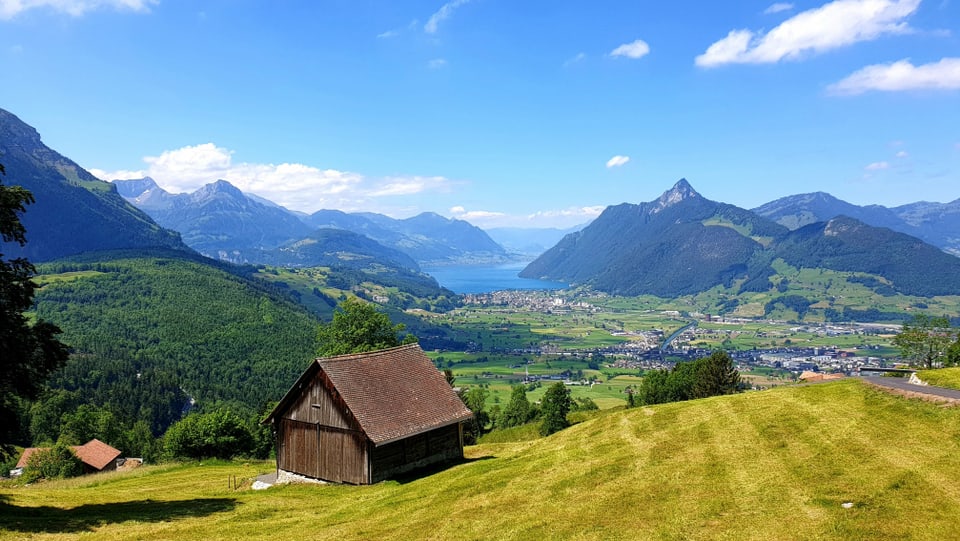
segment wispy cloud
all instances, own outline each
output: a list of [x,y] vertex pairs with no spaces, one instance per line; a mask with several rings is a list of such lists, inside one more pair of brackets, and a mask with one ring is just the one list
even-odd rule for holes
[[234,162],[232,152],[212,143],[207,143],[163,152],[158,156],[144,157],[145,168],[141,170],[106,171],[98,169],[90,169],[91,173],[105,180],[151,177],[163,188],[174,193],[190,192],[218,179],[226,180],[245,192],[256,194],[291,209],[310,213],[326,207],[344,210],[372,210],[380,198],[393,198],[435,192],[449,192],[452,183],[443,176],[398,176],[375,179],[353,172],[319,168],[299,163],[265,164]]
[[840,81],[828,87],[828,92],[835,95],[856,95],[871,91],[886,91],[890,92],[929,89],[952,90],[960,89],[960,58],[943,58],[939,62],[915,66],[907,59],[887,64],[879,64],[867,66],[857,71]]
[[587,54],[581,52],[566,60],[563,64],[564,68],[581,62],[587,58]]
[[447,61],[442,58],[437,58],[429,61],[427,66],[431,69],[437,69],[445,67],[447,65]]
[[774,63],[784,60],[796,60],[806,54],[815,54],[860,42],[873,40],[885,35],[907,33],[912,31],[905,20],[919,8],[920,0],[836,0],[820,7],[802,12],[785,21],[765,34],[745,29],[733,30],[724,38],[710,45],[706,52],[696,57],[695,64],[701,67],[711,67],[734,63]]
[[906,151],[901,151],[898,151],[895,155],[896,158],[900,158],[901,159],[909,157],[909,153]]
[[632,42],[623,44],[611,51],[610,55],[615,57],[620,56],[634,59],[638,59],[650,53],[650,47],[643,39],[638,39]]
[[467,4],[471,0],[453,0],[443,5],[439,10],[432,15],[424,26],[424,32],[431,34],[436,33],[440,23],[449,18],[456,9],[461,6]]
[[581,224],[597,217],[606,208],[603,206],[572,207],[564,209],[544,210],[524,215],[520,215],[497,211],[485,210],[469,210],[460,204],[449,209],[450,215],[455,218],[465,220],[481,228],[504,227],[525,227],[529,228],[568,227]]
[[779,2],[773,4],[764,10],[764,14],[774,14],[794,9],[794,4],[788,3]]
[[867,165],[864,169],[868,171],[876,171],[885,170],[890,168],[890,164],[885,161],[881,161],[877,162],[874,162]]
[[382,32],[376,36],[379,39],[389,39],[400,36],[402,34],[406,31],[412,30],[418,27],[419,23],[418,19],[413,19],[404,27],[396,28]]
[[621,155],[615,155],[606,162],[606,167],[608,168],[619,167],[624,165],[630,161],[630,157]]
[[33,9],[43,8],[77,17],[81,16],[88,12],[101,8],[108,8],[140,12],[149,11],[150,7],[159,3],[159,0],[0,0],[0,19],[10,19],[23,12]]

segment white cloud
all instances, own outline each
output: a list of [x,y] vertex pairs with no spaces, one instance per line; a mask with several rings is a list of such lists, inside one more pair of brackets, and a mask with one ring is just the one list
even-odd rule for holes
[[449,191],[450,183],[449,179],[441,176],[426,177],[420,176],[411,176],[409,177],[388,177],[379,185],[369,191],[368,195],[372,197],[411,195],[422,193],[428,191],[436,191],[440,192]]
[[837,95],[858,95],[872,90],[881,91],[900,91],[930,89],[953,90],[960,89],[960,58],[943,58],[939,62],[915,66],[907,59],[887,64],[879,64],[867,66],[857,71],[840,81],[828,87],[828,92]]
[[773,4],[764,10],[764,14],[773,14],[791,10],[794,9],[794,4],[788,3],[779,2]]
[[439,69],[444,67],[447,65],[447,61],[442,58],[436,58],[438,59],[433,59],[428,62],[428,67],[431,69]]
[[466,212],[465,207],[457,205],[459,206],[450,207],[449,212],[456,215],[465,213]]
[[900,151],[895,154],[895,157],[900,158],[905,158],[909,156],[909,153],[906,151]]
[[151,177],[163,188],[173,193],[192,192],[204,185],[219,179],[226,180],[244,192],[253,193],[291,209],[310,212],[325,208],[334,208],[344,210],[368,210],[375,205],[378,198],[400,197],[430,192],[445,192],[450,190],[450,180],[439,176],[402,176],[372,179],[355,172],[324,169],[297,163],[268,164],[246,163],[233,163],[233,153],[212,143],[207,143],[163,152],[159,156],[143,158],[147,168],[135,171],[126,170],[110,172],[98,169],[90,169],[91,173],[105,180]]
[[884,160],[879,162],[875,162],[868,164],[865,168],[865,170],[870,171],[874,171],[885,170],[890,168],[890,164]]
[[640,38],[630,43],[623,44],[614,49],[610,54],[612,56],[622,56],[633,59],[638,59],[646,55],[650,52],[650,48],[648,44]]
[[[581,223],[586,220],[590,220],[600,215],[606,207],[604,206],[586,206],[582,207],[570,207],[565,209],[561,209],[538,211],[527,216],[527,219],[531,221],[541,221],[545,219],[566,218],[573,218],[577,220],[577,223]],[[574,225],[573,222],[567,225]]]
[[149,11],[150,6],[158,4],[160,0],[0,0],[0,19],[10,19],[27,10],[41,8],[48,8],[54,11],[77,17],[82,15],[89,11],[101,8],[109,8],[142,12]]
[[745,29],[730,31],[726,37],[710,45],[705,53],[696,57],[695,64],[701,67],[711,67],[732,63],[774,63],[784,60],[795,60],[806,54],[814,54],[864,41],[874,40],[884,35],[908,33],[912,31],[905,20],[917,10],[921,0],[836,0],[820,7],[802,12],[790,18],[765,34]]
[[377,35],[376,37],[379,39],[387,39],[395,37],[399,35],[401,33],[397,30],[388,30]]
[[610,168],[622,166],[630,161],[630,157],[621,155],[615,155],[606,162],[606,167]]
[[437,33],[439,23],[449,18],[455,9],[465,4],[469,3],[470,0],[453,0],[443,5],[439,10],[432,15],[424,26],[424,31],[429,34]]

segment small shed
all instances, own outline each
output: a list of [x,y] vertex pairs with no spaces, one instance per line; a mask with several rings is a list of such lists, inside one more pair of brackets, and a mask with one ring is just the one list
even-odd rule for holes
[[[82,446],[71,446],[70,448],[83,464],[84,473],[94,473],[116,469],[116,460],[121,455],[120,451],[97,439],[93,439]],[[35,448],[31,447],[24,450],[16,466],[17,469],[25,468],[34,453],[50,448]]]
[[290,473],[330,482],[357,484],[372,484],[418,467],[463,458],[461,422],[471,419],[472,415],[441,374],[416,343],[378,351],[317,359],[311,364],[263,422],[274,426],[278,474]]

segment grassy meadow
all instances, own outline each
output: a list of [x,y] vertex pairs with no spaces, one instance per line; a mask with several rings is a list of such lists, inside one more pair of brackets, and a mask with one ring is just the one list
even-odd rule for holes
[[[274,487],[264,491],[249,491],[249,481],[258,473],[272,470],[272,463],[211,463],[146,467],[130,473],[115,473],[23,487],[0,485],[0,538],[12,539],[648,539],[947,539],[956,536],[960,504],[960,410],[889,395],[851,379],[819,385],[782,387],[768,391],[594,414],[587,420],[545,439],[518,430],[514,437],[466,448],[466,461],[427,475],[361,487],[326,485]],[[246,481],[238,491],[229,488],[230,475]]]

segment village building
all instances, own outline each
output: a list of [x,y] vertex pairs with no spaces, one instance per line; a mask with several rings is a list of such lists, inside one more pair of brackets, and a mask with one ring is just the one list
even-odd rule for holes
[[[117,460],[122,452],[97,439],[93,439],[82,446],[71,446],[70,448],[83,464],[83,469],[85,474],[116,470],[117,466]],[[34,453],[49,449],[32,447],[24,449],[14,471],[22,471],[27,465],[30,458]]]
[[358,484],[371,484],[423,466],[463,458],[461,423],[470,419],[472,415],[445,379],[416,343],[378,351],[318,359],[311,364],[263,422],[275,427],[278,480],[301,476],[331,482]]

